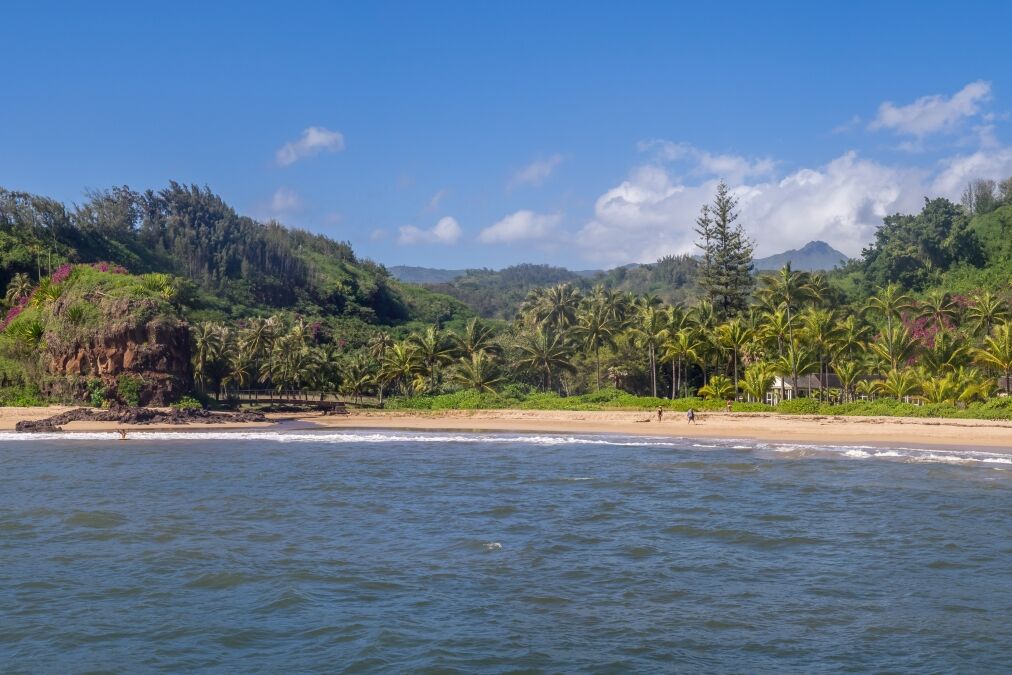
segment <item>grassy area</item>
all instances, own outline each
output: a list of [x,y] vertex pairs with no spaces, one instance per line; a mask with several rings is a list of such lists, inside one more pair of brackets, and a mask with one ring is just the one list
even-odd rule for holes
[[[498,409],[591,411],[596,410],[653,410],[659,407],[669,411],[686,411],[690,408],[699,411],[725,411],[725,402],[692,397],[673,400],[669,399],[637,396],[613,389],[578,396],[562,397],[554,393],[526,392],[519,388],[506,387],[503,392],[496,394],[471,390],[431,396],[397,397],[386,400],[386,408],[392,410],[471,410]],[[774,412],[784,414],[801,414],[847,416],[875,416],[957,418],[1001,420],[1012,420],[1012,398],[999,398],[962,407],[949,404],[926,404],[920,406],[884,398],[873,401],[863,401],[841,404],[824,404],[815,399],[796,399],[774,407],[762,404],[738,402],[732,405],[735,412]]]

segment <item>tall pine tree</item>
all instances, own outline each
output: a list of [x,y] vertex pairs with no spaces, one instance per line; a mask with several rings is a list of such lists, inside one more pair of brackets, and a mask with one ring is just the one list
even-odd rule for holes
[[717,312],[725,319],[738,315],[747,308],[754,282],[753,272],[753,245],[737,221],[739,215],[735,210],[737,203],[726,184],[720,181],[712,204],[703,206],[695,228],[699,238],[697,245],[702,251],[700,266],[700,284],[707,294]]

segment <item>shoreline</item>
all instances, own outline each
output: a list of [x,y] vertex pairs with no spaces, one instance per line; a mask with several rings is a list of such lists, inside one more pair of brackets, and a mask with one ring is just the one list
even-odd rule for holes
[[[1012,453],[1012,422],[968,419],[799,415],[768,413],[699,412],[695,424],[687,424],[684,414],[668,412],[661,423],[648,411],[504,410],[395,411],[352,411],[347,415],[336,416],[307,413],[269,413],[267,422],[251,422],[131,425],[112,422],[77,421],[63,425],[67,432],[115,431],[122,428],[131,431],[171,432],[220,430],[273,431],[283,422],[312,424],[315,429],[392,429],[422,431],[523,432],[528,433],[581,434],[612,433],[616,434],[691,438],[734,439],[774,442],[866,446],[901,446],[908,445],[954,448],[984,448]],[[46,408],[0,408],[0,432],[12,432],[17,421],[50,417],[73,407],[51,406]]]
[[984,448],[1012,453],[1012,422],[937,418],[810,416],[769,413],[739,413],[705,412],[696,414],[697,423],[689,425],[682,413],[668,413],[660,424],[656,420],[656,416],[644,411],[602,411],[454,410],[450,411],[357,411],[342,417],[302,417],[301,420],[315,422],[320,428],[339,429],[394,429],[424,431],[498,431],[567,434],[601,433],[707,439],[735,439],[774,442],[862,446],[918,446],[967,449]]

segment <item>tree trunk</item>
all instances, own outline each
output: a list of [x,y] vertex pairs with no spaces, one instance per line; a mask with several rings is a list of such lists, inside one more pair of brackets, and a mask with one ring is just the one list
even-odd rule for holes
[[595,348],[596,369],[597,389],[599,392],[601,388],[601,377],[600,354],[600,347],[598,344]]

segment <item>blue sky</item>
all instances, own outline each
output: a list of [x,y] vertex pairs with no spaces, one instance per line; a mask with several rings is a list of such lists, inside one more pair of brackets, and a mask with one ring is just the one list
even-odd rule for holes
[[855,255],[887,212],[917,210],[925,195],[957,196],[969,178],[1012,176],[1012,43],[1007,39],[1012,10],[1007,3],[775,3],[724,3],[711,8],[665,3],[175,3],[147,11],[139,3],[38,3],[7,6],[0,27],[5,66],[0,109],[0,185],[80,203],[85,189],[122,185],[158,189],[171,180],[210,186],[240,211],[349,240],[359,253],[385,263],[469,268],[532,261],[586,268],[641,261],[692,249],[692,220],[720,177],[728,181],[741,199],[742,220],[763,255],[821,238]]

